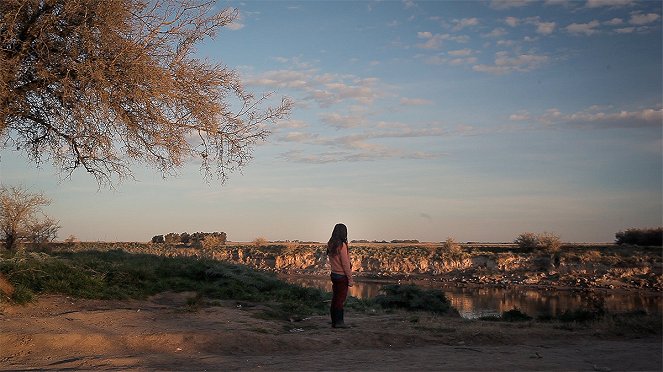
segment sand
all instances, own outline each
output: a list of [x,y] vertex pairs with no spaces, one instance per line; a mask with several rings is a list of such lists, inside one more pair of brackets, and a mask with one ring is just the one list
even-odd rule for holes
[[262,305],[227,301],[215,306],[205,306],[193,310],[186,304],[192,293],[164,293],[143,301],[107,301],[74,299],[63,296],[41,296],[36,302],[23,306],[0,304],[0,370],[52,369],[227,370],[356,370],[366,371],[445,370],[499,371],[527,370],[656,371],[662,370],[661,335],[641,337],[636,335],[620,336],[585,328],[567,329],[539,323],[495,323],[402,312],[367,314],[349,312],[345,315],[351,329],[331,329],[327,316],[315,316],[297,321],[262,319]]

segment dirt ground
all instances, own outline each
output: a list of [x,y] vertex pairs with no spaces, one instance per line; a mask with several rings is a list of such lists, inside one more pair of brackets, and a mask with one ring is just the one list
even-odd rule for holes
[[35,303],[24,306],[0,305],[0,370],[66,369],[233,370],[355,370],[367,371],[442,370],[502,371],[525,370],[662,371],[661,336],[627,337],[608,336],[589,329],[564,329],[547,324],[485,322],[409,313],[375,314],[346,313],[346,321],[354,327],[347,329],[331,329],[327,316],[316,316],[298,321],[288,321],[261,319],[262,306],[232,302],[192,310],[187,304],[188,293],[164,293],[143,301],[106,301],[73,299],[62,296],[43,296]]

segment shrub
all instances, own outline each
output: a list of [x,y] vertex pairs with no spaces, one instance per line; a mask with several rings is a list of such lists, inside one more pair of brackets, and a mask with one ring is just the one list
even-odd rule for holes
[[157,235],[153,237],[152,236],[151,243],[159,244],[165,242],[164,237],[163,235]]
[[442,243],[442,249],[452,258],[457,260],[461,260],[465,257],[465,253],[462,248],[460,244],[456,242],[453,238],[449,237],[446,241]]
[[502,319],[509,322],[523,321],[527,321],[532,320],[532,317],[522,312],[519,309],[515,308],[510,310],[509,310],[502,313]]
[[269,241],[265,238],[263,237],[259,237],[253,240],[252,244],[257,247],[262,247],[268,245]]
[[519,235],[514,242],[514,243],[518,245],[520,249],[532,250],[536,249],[539,245],[539,238],[537,234],[529,232],[526,232]]
[[561,246],[561,242],[560,237],[552,233],[546,232],[538,234],[526,232],[521,234],[515,239],[514,243],[518,245],[520,249],[529,250],[541,250],[551,252],[555,252],[559,250]]
[[642,246],[663,246],[663,227],[659,227],[655,228],[644,229],[632,228],[628,229],[625,231],[620,231],[615,234],[616,238],[615,242],[620,245],[627,244]]
[[384,308],[399,308],[409,310],[429,311],[435,313],[447,313],[453,309],[449,301],[441,290],[435,289],[422,289],[415,285],[387,285],[382,287],[381,294],[375,297],[375,302]]
[[539,249],[543,249],[543,250],[551,252],[555,252],[559,250],[561,246],[561,242],[560,237],[552,233],[544,232],[538,235],[539,245]]
[[173,232],[166,234],[164,238],[165,243],[170,244],[178,244],[180,241],[180,235],[176,233],[171,233]]

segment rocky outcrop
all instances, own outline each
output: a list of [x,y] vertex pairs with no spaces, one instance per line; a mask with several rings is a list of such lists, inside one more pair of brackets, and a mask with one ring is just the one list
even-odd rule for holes
[[[663,288],[661,257],[661,249],[641,249],[610,246],[597,247],[567,246],[555,254],[542,252],[524,252],[512,247],[481,247],[465,246],[459,251],[450,252],[436,245],[388,245],[351,246],[351,257],[353,269],[358,277],[377,278],[391,278],[418,277],[424,279],[505,286],[515,284],[557,287],[590,288],[630,288],[659,290]],[[256,269],[289,274],[326,275],[329,270],[324,246],[318,245],[283,246],[279,245],[260,247],[249,245],[229,245],[210,248],[194,248],[177,245],[142,243],[52,243],[49,248],[55,250],[106,250],[119,249],[133,253],[151,254],[175,257],[193,257],[213,259],[248,266]]]

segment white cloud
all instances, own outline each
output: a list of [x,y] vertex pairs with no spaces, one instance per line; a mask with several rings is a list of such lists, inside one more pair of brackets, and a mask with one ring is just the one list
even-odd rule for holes
[[599,21],[594,20],[588,23],[573,23],[567,26],[566,25],[566,29],[569,33],[576,34],[581,34],[590,35],[598,33],[597,27],[600,25]]
[[444,41],[453,41],[463,43],[468,41],[470,37],[462,35],[442,34],[433,34],[430,32],[418,32],[417,34],[418,38],[427,40],[422,44],[418,44],[417,47],[424,49],[434,49],[432,50],[440,49]]
[[537,29],[537,33],[544,35],[548,35],[554,32],[554,31],[556,24],[555,22],[538,22],[540,23],[536,24]]
[[504,19],[504,22],[508,25],[512,27],[516,27],[518,25],[519,21],[519,19],[518,18],[509,16]]
[[[562,124],[588,126],[592,128],[612,128],[619,127],[626,128],[649,127],[655,127],[660,126],[663,121],[663,109],[659,108],[655,109],[644,109],[637,111],[628,111],[624,110],[617,112],[608,112],[609,107],[603,107],[593,106],[585,110],[569,114],[564,114],[557,108],[549,109],[543,114],[533,119],[538,122],[549,125],[554,124]],[[517,117],[519,113],[511,115]]]
[[453,30],[456,31],[460,30],[466,27],[475,26],[479,25],[479,20],[474,17],[472,18],[454,19],[453,21],[454,25]]
[[639,26],[654,22],[660,18],[661,17],[657,14],[653,13],[644,14],[640,13],[632,13],[630,19],[629,18],[629,23],[633,25]]
[[473,54],[474,52],[473,50],[469,49],[465,48],[467,49],[453,50],[448,52],[449,55],[454,56],[461,57],[465,56],[469,56]]
[[348,115],[343,115],[333,112],[335,113],[323,113],[319,115],[322,121],[327,124],[338,129],[349,128],[356,127],[362,125],[365,121],[363,116],[354,114]]
[[623,19],[619,18],[614,18],[610,20],[603,22],[603,24],[611,26],[615,26],[620,25],[624,23]]
[[495,28],[489,33],[482,34],[483,37],[493,37],[495,38],[503,36],[508,33],[506,31],[506,30],[502,28]]
[[416,3],[414,1],[410,0],[403,0],[403,4],[405,9],[409,9],[415,7],[416,7]]
[[635,4],[637,0],[587,0],[586,7],[590,8],[607,7],[605,6],[614,7],[620,7]]
[[431,100],[419,98],[408,98],[404,97],[400,99],[400,104],[406,106],[415,106],[430,105],[434,103]]
[[474,71],[494,74],[499,75],[515,72],[526,72],[535,69],[548,62],[549,58],[548,56],[523,53],[511,56],[508,52],[503,51],[495,53],[494,65],[488,65],[482,64],[473,66]]
[[296,129],[308,127],[308,125],[305,121],[299,120],[294,120],[290,119],[292,120],[282,120],[277,123],[278,128],[285,128]]
[[623,28],[619,28],[614,30],[616,33],[621,34],[627,34],[632,33],[635,31],[635,27],[625,27]]
[[493,0],[490,2],[490,6],[495,9],[502,10],[506,9],[526,6],[534,1],[535,0]]
[[526,111],[519,111],[519,112],[512,114],[509,117],[510,120],[515,121],[523,121],[530,120],[531,118],[530,114]]
[[312,68],[298,70],[279,70],[269,71],[246,79],[246,84],[296,90],[305,93],[304,100],[314,101],[324,107],[350,100],[363,104],[372,104],[375,100],[383,95],[383,90],[379,86],[379,80],[375,78],[360,78],[352,75],[322,74]]

